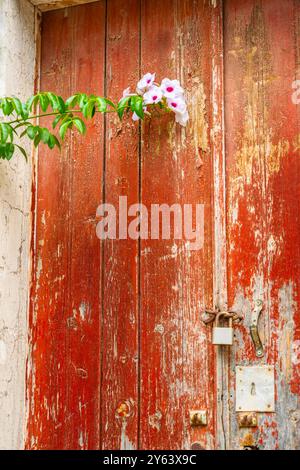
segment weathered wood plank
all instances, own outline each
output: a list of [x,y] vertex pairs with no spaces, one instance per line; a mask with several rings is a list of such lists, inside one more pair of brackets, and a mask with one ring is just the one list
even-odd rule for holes
[[[138,444],[138,418],[139,414],[138,391],[138,311],[139,303],[138,280],[138,240],[126,239],[104,240],[103,286],[103,327],[101,404],[102,408],[101,426],[102,432],[102,449],[136,449]],[[139,77],[139,23],[140,9],[138,0],[112,0],[108,2],[107,21],[107,64],[106,68],[107,86],[107,95],[116,101],[122,96],[123,90],[129,86],[134,90]],[[105,202],[113,204],[118,212],[119,196],[126,196],[128,206],[139,201],[139,147],[138,126],[129,118],[120,123],[117,114],[111,114],[107,119],[105,175]]]
[[[71,143],[70,194],[69,265],[67,274],[68,280],[68,318],[67,355],[68,369],[67,380],[68,388],[67,405],[70,418],[65,444],[67,448],[90,449],[99,449],[100,371],[100,336],[101,318],[100,314],[101,298],[101,246],[96,234],[95,210],[102,200],[102,188],[104,129],[104,118],[99,114],[92,124],[88,125],[87,135],[82,137],[75,131]],[[101,1],[72,9],[73,17],[73,35],[72,68],[70,72],[72,93],[79,90],[104,96],[105,26],[105,2]]]
[[[185,240],[141,240],[141,446],[147,449],[167,449],[190,448],[192,442],[197,441],[204,447],[213,447],[212,429],[214,420],[211,399],[213,395],[213,368],[206,335],[207,331],[200,322],[200,313],[206,304],[212,302],[211,242],[211,211],[210,207],[212,166],[209,150],[209,117],[208,98],[210,91],[209,57],[204,53],[209,37],[209,8],[205,9],[204,3],[180,2],[170,0],[163,2],[142,2],[142,72],[155,71],[159,80],[166,76],[173,78],[181,78],[189,93],[191,108],[191,120],[188,132],[175,125],[173,116],[167,116],[144,124],[142,138],[142,201],[150,212],[151,204],[206,203],[205,246],[204,251],[189,251]],[[189,422],[189,409],[208,409],[209,430],[191,429]],[[196,40],[198,47],[192,47]]]
[[[61,153],[57,151],[51,152],[44,148],[39,157],[37,173],[39,191],[35,185],[35,206],[36,211],[35,234],[33,244],[33,283],[31,295],[31,305],[29,323],[29,350],[28,371],[29,377],[27,382],[29,410],[27,447],[43,449],[48,448],[63,448],[66,429],[65,410],[67,388],[66,377],[67,368],[65,359],[66,349],[66,331],[65,294],[67,287],[67,258],[68,232],[65,227],[69,219],[69,148],[67,144]],[[41,88],[53,90],[65,95],[70,95],[69,71],[71,66],[72,34],[72,17],[55,12],[44,19],[43,27]],[[55,34],[52,27],[54,21],[56,25]],[[59,66],[60,72],[58,76],[56,72]],[[66,47],[61,48],[63,40]]]
[[[211,95],[212,112],[211,135],[211,154],[213,169],[213,199],[214,211],[213,258],[213,305],[224,311],[228,307],[227,294],[227,243],[226,220],[226,166],[224,136],[225,131],[224,120],[224,32],[223,9],[223,0],[219,0],[213,3],[211,22],[211,43],[210,41],[212,82]],[[229,392],[228,382],[229,378],[230,352],[227,348],[215,348],[216,357],[215,378],[215,401],[214,410],[216,422],[216,448],[225,449],[229,447],[230,431],[230,412],[228,396]]]
[[[101,201],[101,187],[103,140],[102,125],[100,120],[91,126],[88,140],[83,148],[79,137],[72,138],[64,145],[62,153],[42,149],[39,158],[36,192],[36,225],[34,243],[33,287],[31,296],[29,377],[28,390],[29,399],[28,447],[57,449],[72,448],[97,448],[99,444],[99,375],[100,327],[99,322],[100,245],[95,235],[95,208]],[[79,88],[103,94],[104,62],[104,24],[105,16],[104,1],[66,11],[58,11],[45,14],[43,24],[41,77],[41,89],[54,91],[66,97]],[[94,52],[97,47],[99,52],[96,58]]]
[[[299,316],[296,311],[299,300],[299,247],[300,243],[299,226],[299,111],[292,101],[292,83],[295,79],[297,66],[296,60],[299,49],[299,2],[274,0],[258,2],[252,0],[234,1],[225,3],[226,85],[226,130],[228,201],[228,239],[229,301],[245,313],[244,325],[237,329],[235,362],[246,364],[263,363],[276,364],[277,414],[268,414],[261,416],[259,429],[253,433],[237,431],[235,417],[232,415],[232,430],[233,446],[238,447],[246,443],[256,445],[263,449],[296,448],[300,446],[299,435],[294,424],[299,418],[299,361],[297,357],[299,345]],[[264,307],[260,328],[265,346],[265,356],[260,360],[256,357],[249,333],[249,327],[251,311],[255,299],[263,299]],[[234,368],[232,378],[232,389],[234,381]]]

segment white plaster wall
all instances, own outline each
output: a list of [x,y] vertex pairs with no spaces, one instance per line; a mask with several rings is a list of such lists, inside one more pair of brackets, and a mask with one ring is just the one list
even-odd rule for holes
[[[24,437],[25,397],[25,375],[27,340],[27,314],[29,283],[30,210],[31,188],[31,164],[25,162],[23,155],[17,155],[9,162],[0,160],[0,449],[16,449],[23,448]],[[0,0],[0,96],[13,94],[24,100],[33,93],[35,66],[34,25],[34,6],[27,0]]]

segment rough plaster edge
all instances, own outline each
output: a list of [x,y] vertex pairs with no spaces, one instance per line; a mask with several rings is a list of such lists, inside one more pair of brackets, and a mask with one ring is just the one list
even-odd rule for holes
[[[1,312],[2,330],[5,334],[3,344],[7,343],[8,357],[3,358],[1,377],[2,382],[7,381],[7,389],[2,397],[0,444],[1,449],[24,449],[26,382],[26,365],[28,342],[28,309],[30,274],[30,250],[32,221],[30,207],[31,209],[32,160],[26,164],[21,156],[17,156],[10,162],[2,162],[2,175],[4,183],[2,189],[0,202],[7,204],[9,215],[7,222],[7,231],[2,240],[9,262],[5,267],[2,287],[4,291],[3,304]],[[36,8],[27,0],[10,0],[1,4],[3,14],[5,19],[4,24],[2,47],[3,73],[3,93],[12,94],[14,90],[25,98],[34,91],[35,75],[34,65],[36,56],[35,43],[35,24],[34,17]],[[20,74],[24,74],[26,85],[23,89],[19,80]],[[13,301],[10,305],[5,286],[9,282],[9,291]],[[10,234],[19,244],[10,245]],[[28,52],[28,60],[24,56],[24,50]],[[31,155],[31,148],[27,145],[27,152]],[[19,220],[10,214],[17,214]],[[11,282],[9,276],[15,276]],[[24,12],[24,28],[22,16]],[[13,268],[16,264],[18,272]]]
[[[27,431],[27,426],[29,413],[28,392],[27,387],[30,370],[31,358],[30,356],[31,352],[29,324],[30,316],[30,300],[32,285],[33,263],[33,252],[35,248],[36,218],[36,208],[37,166],[38,150],[33,147],[31,154],[32,161],[31,176],[31,187],[36,189],[31,191],[31,202],[30,225],[30,235],[29,244],[30,248],[29,253],[29,283],[27,295],[27,331],[26,356],[25,385],[25,406],[23,428],[23,449],[25,449],[28,438]],[[41,54],[41,30],[42,14],[40,10],[37,6],[33,5],[34,9],[34,43],[35,53],[34,76],[34,81],[32,85],[33,91],[36,94],[40,89],[40,76]],[[34,4],[29,0],[29,3]]]
[[79,5],[87,3],[92,3],[100,0],[50,0],[46,1],[42,0],[29,0],[32,4],[38,8],[41,12],[58,9]]

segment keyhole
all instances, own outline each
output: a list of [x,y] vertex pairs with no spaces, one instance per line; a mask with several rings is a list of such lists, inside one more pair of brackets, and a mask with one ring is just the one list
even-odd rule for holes
[[254,382],[252,382],[251,385],[251,392],[250,392],[252,396],[255,395],[256,395],[256,387]]

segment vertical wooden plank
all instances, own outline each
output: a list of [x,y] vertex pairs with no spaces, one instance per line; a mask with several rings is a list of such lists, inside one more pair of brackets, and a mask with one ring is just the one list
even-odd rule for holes
[[[290,448],[299,448],[299,434],[295,428],[295,420],[299,413],[299,363],[297,353],[299,346],[299,317],[297,310],[299,299],[299,180],[299,107],[292,103],[292,84],[297,74],[297,52],[299,45],[299,2],[274,0],[259,2],[248,0],[226,2],[225,29],[226,59],[226,134],[228,197],[228,246],[229,300],[245,314],[244,325],[239,328],[236,335],[235,362],[252,365],[266,363],[276,365],[276,414],[261,415],[259,428],[252,433],[239,431],[236,426],[236,418],[232,417],[234,447],[242,446],[247,442],[263,449]],[[265,347],[265,356],[260,360],[256,357],[249,333],[251,310],[256,299],[263,299],[264,307],[260,329]],[[234,387],[234,369],[232,375],[232,390]]]
[[[228,308],[227,289],[227,243],[226,220],[226,169],[224,136],[225,132],[224,119],[224,41],[223,0],[219,0],[213,3],[211,25],[211,47],[212,61],[211,65],[212,73],[212,88],[211,92],[212,114],[211,145],[212,149],[213,171],[214,230],[214,254],[213,258],[214,296],[213,305],[224,311]],[[216,383],[215,389],[216,397],[215,412],[216,420],[216,448],[221,449],[229,448],[230,434],[229,383],[230,351],[226,348],[215,348],[217,358],[215,375]]]
[[[69,218],[68,196],[70,191],[69,178],[69,149],[67,144],[61,153],[57,151],[51,152],[45,148],[41,152],[38,163],[38,189],[36,193],[35,237],[33,243],[33,280],[29,326],[29,343],[28,376],[27,389],[29,409],[27,447],[43,449],[48,448],[63,448],[66,429],[65,413],[66,395],[66,335],[65,294],[67,287],[66,271],[67,267],[67,245],[68,233],[65,225]],[[42,26],[43,30],[41,76],[41,88],[56,91],[66,96],[70,94],[70,84],[69,73],[71,65],[72,33],[72,17],[62,11],[45,15]],[[62,49],[61,43],[66,44]],[[54,22],[56,27],[53,31]]]
[[[212,168],[209,150],[209,136],[210,114],[208,99],[210,92],[210,72],[209,59],[205,52],[210,36],[210,9],[205,2],[177,1],[168,0],[164,2],[142,2],[142,72],[157,72],[157,81],[165,77],[180,78],[188,91],[191,115],[187,130],[180,129],[175,125],[173,116],[166,116],[160,119],[153,119],[144,125],[142,131],[142,164],[141,197],[150,214],[152,204],[205,203],[205,246],[203,251],[189,251],[185,240],[141,240],[141,424],[140,447],[148,449],[171,449],[190,448],[192,443],[196,441],[204,448],[214,447],[213,430],[213,364],[211,350],[207,342],[207,329],[201,324],[200,313],[212,300],[211,245],[211,176]],[[207,409],[209,425],[206,429],[191,429],[189,422],[189,409]]]
[[[102,389],[101,393],[102,413],[102,449],[137,449],[138,411],[138,240],[127,239],[105,240],[104,245],[103,298],[103,335],[102,358]],[[108,4],[107,19],[107,64],[106,71],[108,96],[117,101],[122,95],[123,90],[130,85],[134,92],[139,76],[139,31],[140,9],[139,0],[110,0]],[[139,175],[138,126],[129,118],[121,124],[116,114],[107,117],[105,181],[105,201],[115,206],[118,215],[119,197],[127,197],[128,206],[137,203],[139,198]]]
[[[90,132],[84,148],[80,138],[69,139],[61,153],[42,149],[39,156],[36,192],[36,224],[33,259],[34,263],[30,321],[30,342],[28,394],[29,408],[27,446],[31,448],[47,449],[97,448],[99,444],[99,319],[100,245],[95,234],[95,213],[97,205],[101,202],[101,184],[103,143],[101,120],[90,126]],[[41,89],[54,91],[66,97],[81,87],[87,92],[103,93],[104,39],[104,2],[44,14],[42,36]],[[100,52],[95,56],[97,48]]]
[[[65,446],[74,449],[99,449],[99,439],[100,425],[99,421],[100,401],[100,361],[101,259],[100,243],[96,235],[96,225],[95,216],[97,207],[102,201],[103,145],[104,141],[103,116],[98,115],[92,123],[88,125],[87,135],[82,137],[75,131],[71,143],[70,180],[71,187],[69,197],[70,210],[69,247],[69,265],[66,274],[68,279],[67,338],[67,365],[68,369],[67,382],[68,386],[67,405],[69,417]],[[99,2],[73,8],[73,48],[72,52],[71,87],[73,93],[82,90],[88,94],[104,95],[105,22],[106,9],[104,0]]]
[[[212,204],[213,196],[213,162],[212,158],[213,146],[211,134],[214,125],[213,114],[214,103],[212,99],[213,83],[213,72],[212,55],[206,52],[212,48],[213,41],[218,39],[213,34],[212,28],[215,17],[219,12],[210,1],[176,0],[176,42],[175,55],[176,73],[187,92],[187,99],[189,104],[190,120],[185,131],[177,125],[173,131],[174,140],[172,157],[176,162],[175,172],[176,184],[174,193],[183,208],[185,204],[192,204],[194,211],[197,204],[204,204],[204,249],[189,251],[185,241],[179,250],[178,261],[174,263],[180,273],[178,277],[179,296],[177,308],[182,316],[182,363],[181,406],[183,430],[182,446],[189,449],[195,441],[204,449],[213,449],[215,445],[215,409],[216,405],[215,384],[215,365],[214,348],[211,344],[210,330],[201,320],[201,313],[207,306],[211,306],[213,301],[213,223],[214,209]],[[207,426],[201,429],[190,426],[188,417],[189,411],[194,409],[202,409],[207,411]]]

